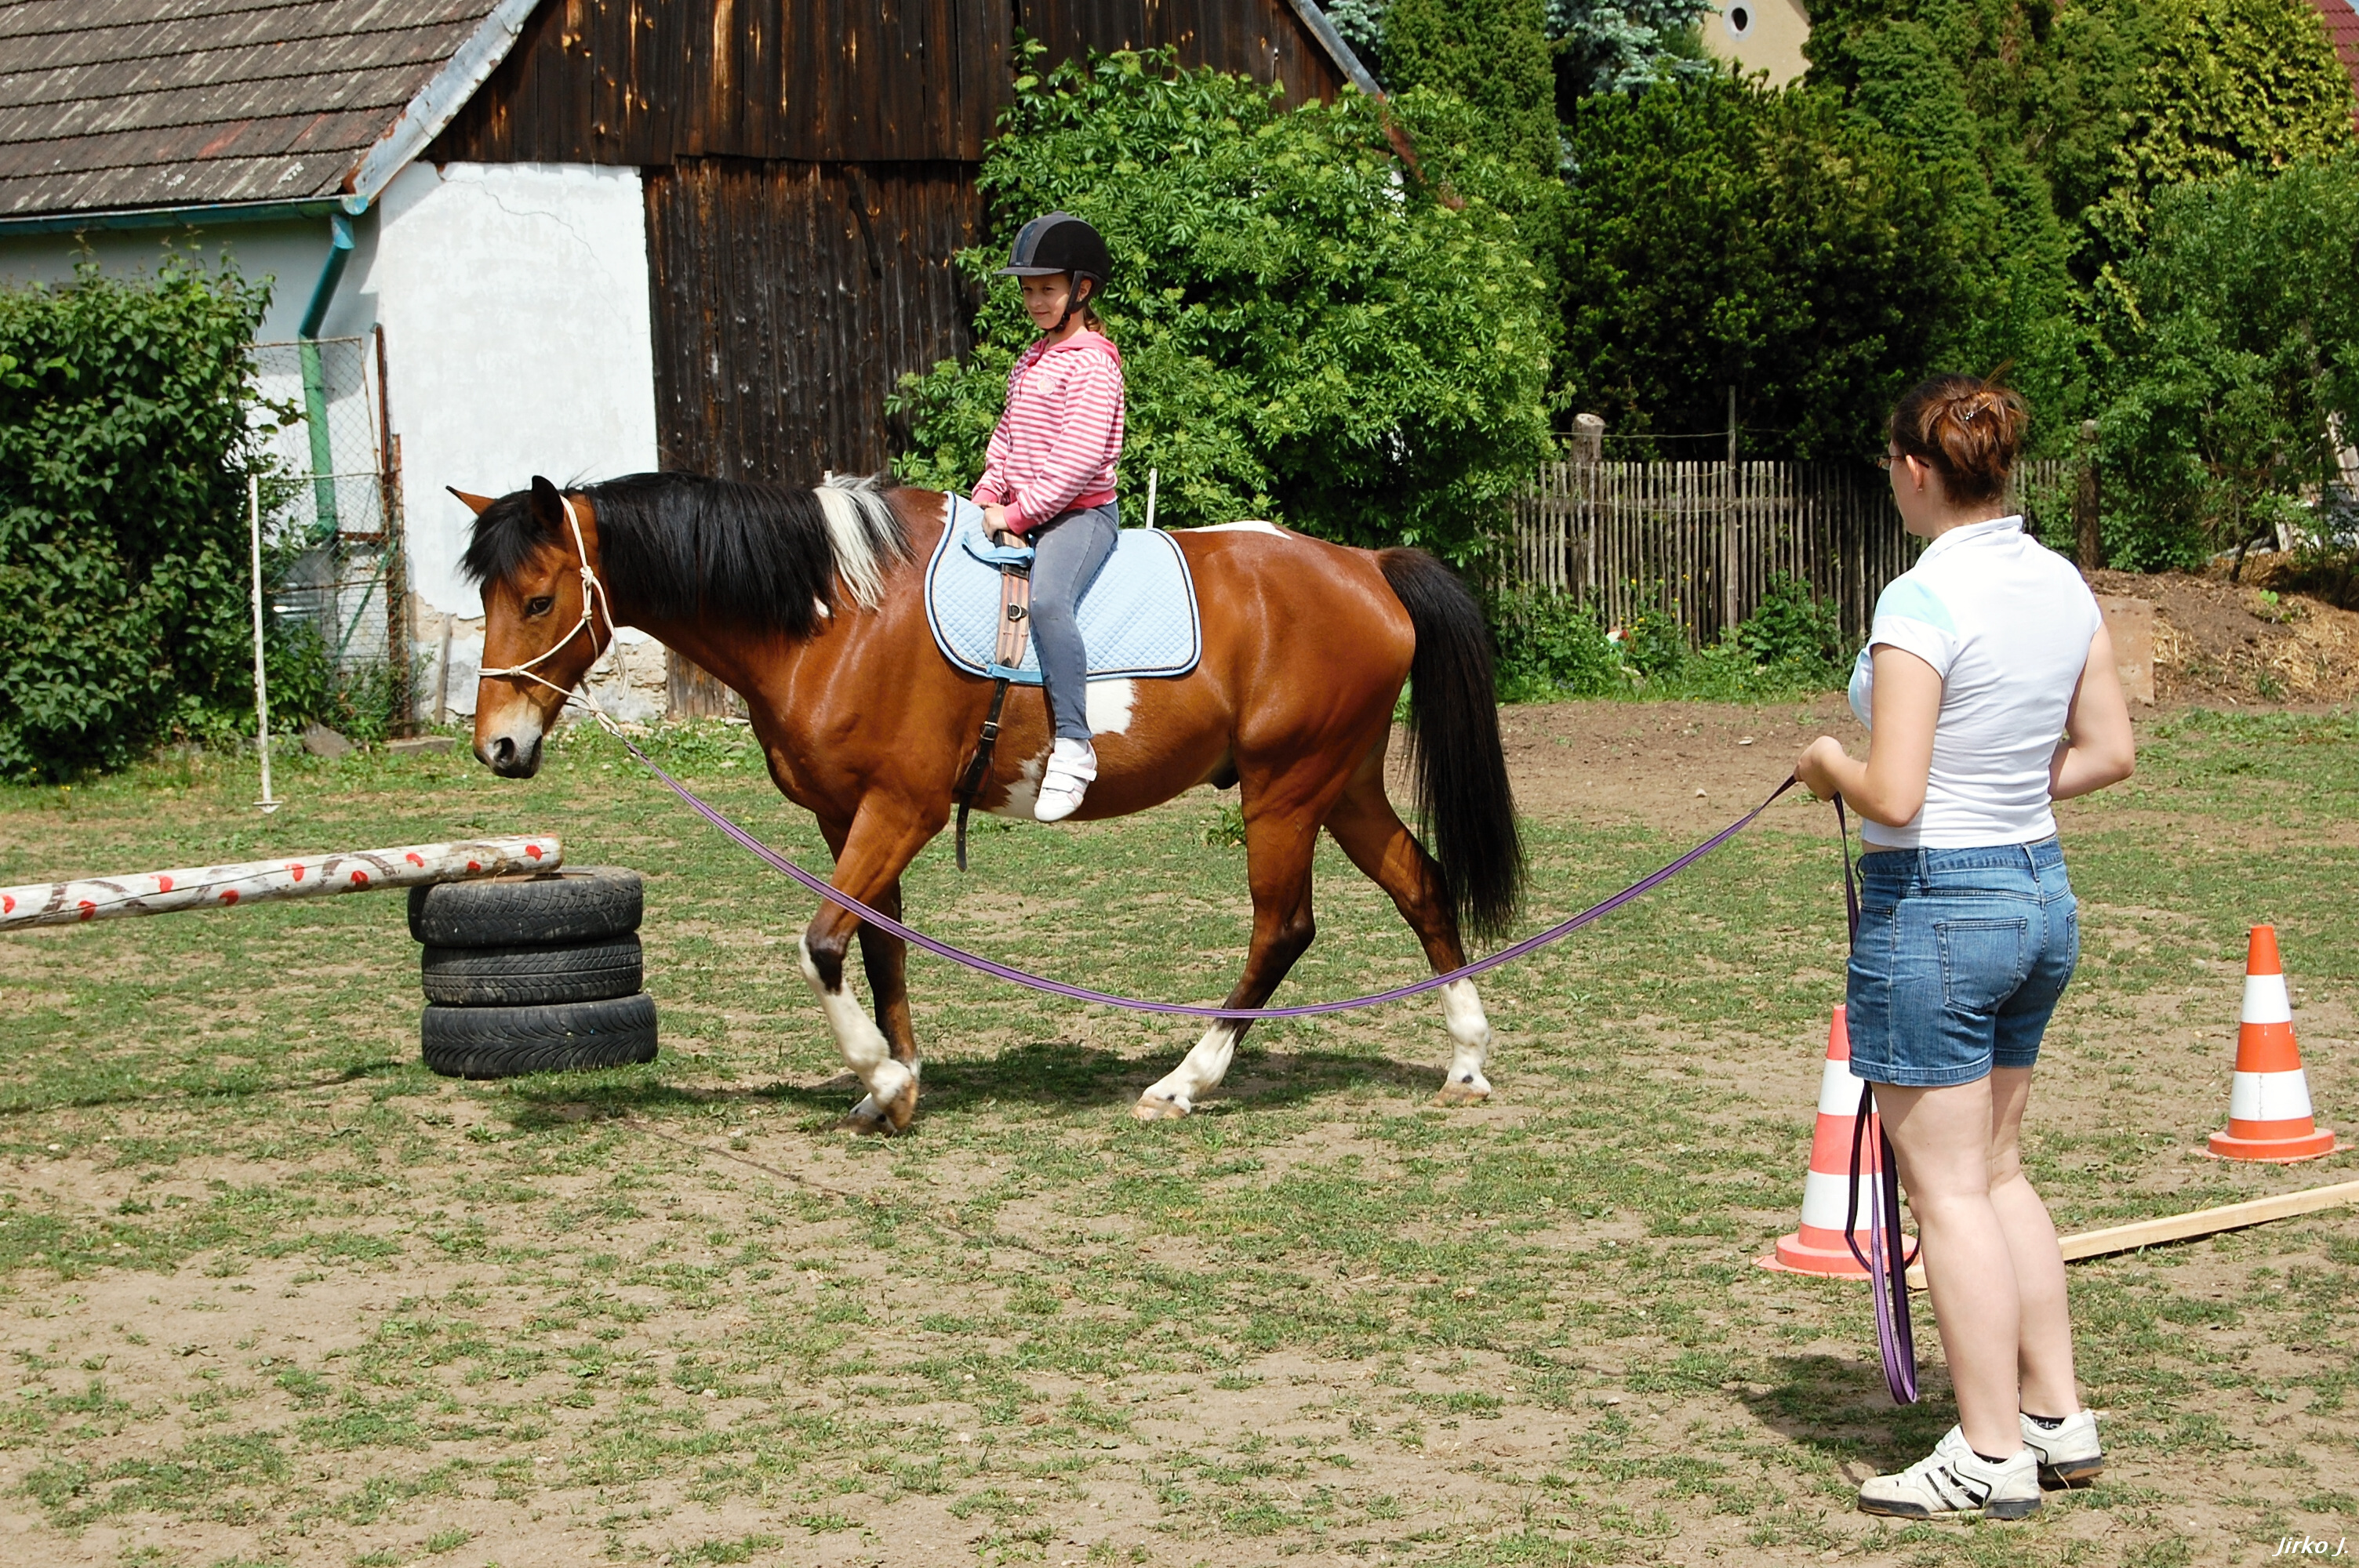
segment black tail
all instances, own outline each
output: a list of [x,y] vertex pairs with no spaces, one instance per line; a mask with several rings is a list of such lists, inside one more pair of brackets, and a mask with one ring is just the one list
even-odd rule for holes
[[1408,758],[1415,781],[1415,809],[1462,928],[1481,938],[1497,937],[1510,929],[1519,911],[1525,871],[1524,854],[1497,721],[1493,654],[1484,616],[1473,594],[1451,570],[1421,549],[1390,548],[1378,551],[1379,568],[1410,616],[1417,641],[1410,671]]

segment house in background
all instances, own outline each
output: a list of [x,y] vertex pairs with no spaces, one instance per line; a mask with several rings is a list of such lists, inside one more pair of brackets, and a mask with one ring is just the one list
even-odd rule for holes
[[2352,82],[2354,90],[2353,118],[2355,131],[2359,131],[2359,0],[2310,0],[2320,13],[2336,53]]
[[1735,63],[1747,74],[1767,71],[1771,86],[1780,86],[1803,75],[1809,67],[1802,49],[1810,35],[1809,15],[1799,0],[1715,0],[1714,8],[1699,23],[1705,49],[1717,58]]
[[[0,287],[69,281],[84,258],[114,274],[154,268],[164,247],[192,247],[275,283],[257,356],[268,391],[299,414],[278,449],[304,484],[293,520],[322,541],[322,568],[296,592],[338,645],[412,669],[416,711],[471,713],[481,643],[480,599],[456,569],[472,516],[443,487],[500,494],[539,474],[575,482],[662,466],[793,482],[884,467],[892,447],[882,400],[901,376],[966,351],[974,300],[950,264],[986,223],[974,179],[996,116],[1010,98],[1016,30],[1048,42],[1050,57],[1170,44],[1180,59],[1282,82],[1295,102],[1371,82],[1310,0],[878,0],[853,8],[798,0],[223,0],[197,10],[179,0],[0,0]],[[625,633],[623,684],[604,693],[631,716],[718,709],[724,695],[651,640]]]

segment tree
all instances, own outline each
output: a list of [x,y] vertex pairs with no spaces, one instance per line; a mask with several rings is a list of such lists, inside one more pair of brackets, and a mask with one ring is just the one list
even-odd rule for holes
[[1897,156],[1922,174],[1931,191],[1931,220],[1920,251],[1945,295],[1939,318],[1926,340],[1926,366],[1984,373],[2008,365],[2011,380],[2043,416],[2040,428],[2053,437],[2077,425],[2085,399],[2086,334],[2076,317],[2071,241],[2057,215],[2050,188],[2004,126],[1974,112],[1967,78],[1930,26],[1914,20],[1896,22],[1854,39],[1850,57],[1856,76],[1851,100],[1854,114],[1885,138]]
[[1545,0],[1392,0],[1384,16],[1383,52],[1388,87],[1397,92],[1423,88],[1459,98],[1474,110],[1484,124],[1486,150],[1539,171],[1553,171],[1559,160],[1554,75],[1545,26]]
[[1565,264],[1565,395],[1629,433],[1711,431],[1723,425],[1732,386],[1753,449],[1799,457],[1864,456],[1893,397],[1925,369],[1955,307],[1957,260],[1936,248],[1942,223],[1933,180],[1872,125],[1846,114],[1837,92],[1795,87],[1775,90],[1729,74],[1582,101],[1569,129],[1572,162]]
[[2206,553],[2243,541],[2284,512],[2284,500],[2323,484],[2334,473],[2334,428],[2359,429],[2359,151],[2326,162],[2298,164],[2275,178],[2254,168],[2160,189],[2152,204],[2146,247],[2125,264],[2124,278],[2139,308],[2116,325],[2112,396],[2100,423],[2108,479],[2106,531],[2109,558],[2134,568],[2192,564]]
[[1718,68],[1703,49],[1699,24],[1718,8],[1708,0],[1547,0],[1547,36],[1558,47],[1560,103],[1562,107],[1593,93],[1638,92],[1658,81],[1686,79],[1712,74]]
[[909,481],[962,486],[976,481],[1013,359],[1035,336],[1011,281],[988,279],[1020,222],[1054,207],[1088,218],[1107,238],[1114,266],[1103,313],[1125,357],[1129,432],[1121,474],[1125,507],[1141,506],[1148,468],[1159,468],[1162,518],[1187,525],[1262,516],[1348,543],[1419,543],[1462,561],[1481,549],[1510,494],[1548,451],[1543,401],[1554,323],[1548,282],[1520,226],[1549,208],[1548,180],[1482,151],[1462,103],[1420,90],[1392,103],[1419,149],[1423,177],[1404,168],[1386,137],[1382,106],[1358,93],[1288,110],[1274,90],[1211,71],[1174,72],[1169,55],[1121,53],[1023,77],[979,178],[992,205],[995,240],[959,259],[987,287],[972,357],[906,380],[894,404],[914,431],[897,470]]

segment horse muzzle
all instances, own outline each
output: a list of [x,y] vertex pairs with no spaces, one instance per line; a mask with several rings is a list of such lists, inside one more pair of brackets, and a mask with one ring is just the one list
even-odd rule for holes
[[527,735],[512,731],[479,741],[474,752],[480,761],[497,775],[508,778],[528,779],[536,775],[541,760],[543,735],[537,730]]

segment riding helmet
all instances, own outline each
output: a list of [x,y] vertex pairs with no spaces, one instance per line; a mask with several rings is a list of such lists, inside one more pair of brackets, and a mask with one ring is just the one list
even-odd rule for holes
[[1027,223],[1016,237],[1008,265],[997,270],[997,276],[1040,276],[1066,274],[1093,279],[1100,295],[1105,290],[1111,268],[1110,254],[1104,242],[1091,223],[1062,211],[1051,211]]

